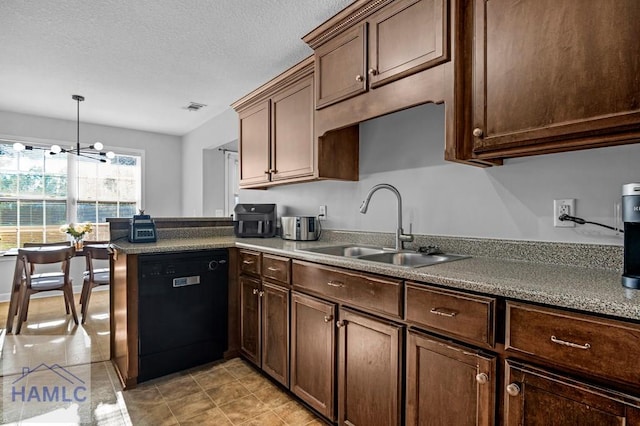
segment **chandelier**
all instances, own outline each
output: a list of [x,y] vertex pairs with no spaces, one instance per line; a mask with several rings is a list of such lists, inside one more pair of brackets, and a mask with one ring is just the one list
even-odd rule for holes
[[[91,145],[85,147],[81,147],[80,140],[80,102],[85,100],[84,96],[78,95],[72,95],[72,99],[77,102],[77,106],[76,147],[71,146],[67,149],[55,144],[48,149],[50,155],[55,155],[61,153],[66,153],[103,162],[115,158],[115,154],[111,151],[103,152],[104,145],[100,142],[96,142]],[[46,149],[41,147],[25,145],[19,142],[13,143],[13,149],[18,152],[20,151],[38,149]]]

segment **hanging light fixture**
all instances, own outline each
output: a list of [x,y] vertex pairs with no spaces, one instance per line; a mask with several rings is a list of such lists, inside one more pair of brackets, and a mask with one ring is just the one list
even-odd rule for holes
[[[78,95],[72,95],[72,99],[77,102],[77,107],[76,146],[66,149],[56,144],[52,145],[49,149],[49,155],[55,155],[61,153],[66,153],[75,155],[79,157],[83,157],[88,158],[102,162],[107,162],[107,159],[111,159],[115,158],[115,154],[111,151],[103,152],[104,146],[101,142],[96,142],[86,147],[81,147],[80,142],[80,136],[79,132],[80,128],[80,119],[79,115],[80,103],[85,100],[84,96]],[[41,149],[45,148],[31,146],[27,146],[19,142],[13,143],[13,149],[16,151],[33,150],[34,148]]]

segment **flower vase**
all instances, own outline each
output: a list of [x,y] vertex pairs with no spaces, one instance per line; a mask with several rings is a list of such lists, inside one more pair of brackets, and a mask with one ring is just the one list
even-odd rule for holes
[[74,246],[76,251],[79,251],[83,250],[83,240],[79,238],[74,240]]

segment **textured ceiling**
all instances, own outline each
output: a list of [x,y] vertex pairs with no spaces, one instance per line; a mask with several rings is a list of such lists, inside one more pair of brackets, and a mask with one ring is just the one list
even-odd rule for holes
[[[300,38],[353,1],[351,0],[8,0],[0,0],[0,110],[75,120],[76,106],[70,95],[79,94],[87,97],[80,110],[80,121],[178,135],[185,134],[228,108],[229,104],[312,53]],[[184,109],[190,101],[209,105],[198,112],[190,112]]]

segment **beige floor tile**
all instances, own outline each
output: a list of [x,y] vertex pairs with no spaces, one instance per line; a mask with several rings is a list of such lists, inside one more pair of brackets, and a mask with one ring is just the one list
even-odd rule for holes
[[223,426],[229,426],[233,425],[220,408],[213,408],[202,413],[196,416],[180,422],[180,426],[204,426],[208,425]]
[[256,372],[253,372],[249,374],[242,377],[238,379],[250,392],[254,392],[258,390],[271,384],[269,380],[261,374]]
[[181,422],[188,419],[196,416],[208,410],[216,408],[215,404],[211,399],[203,390],[198,393],[192,394],[176,400],[168,401],[168,405],[176,419]]
[[250,395],[219,407],[235,426],[237,425],[265,413],[269,410],[264,403],[252,395]]
[[255,369],[245,364],[235,363],[231,365],[225,365],[226,370],[230,373],[237,378],[240,378],[255,372]]
[[300,404],[293,400],[288,403],[279,407],[274,409],[273,411],[284,420],[287,425],[304,425],[314,420],[316,416],[306,409]]
[[194,378],[203,389],[206,390],[219,387],[225,384],[236,380],[236,378],[223,368],[218,370],[210,371],[193,376]]
[[214,388],[207,390],[207,393],[210,397],[218,406],[226,404],[232,401],[249,395],[251,393],[237,380],[233,381]]
[[242,423],[242,426],[286,426],[286,423],[277,415],[271,411],[266,412],[266,413]]
[[268,408],[273,409],[284,405],[292,400],[290,396],[272,384],[268,384],[268,385],[252,393],[259,399],[266,404]]
[[189,375],[185,376],[179,376],[173,377],[169,380],[164,380],[156,382],[156,386],[166,401],[178,400],[190,395],[194,395],[203,391],[202,387]]
[[180,424],[174,416],[166,403],[162,402],[151,406],[142,407],[133,407],[128,410],[132,423],[137,426],[167,426]]

